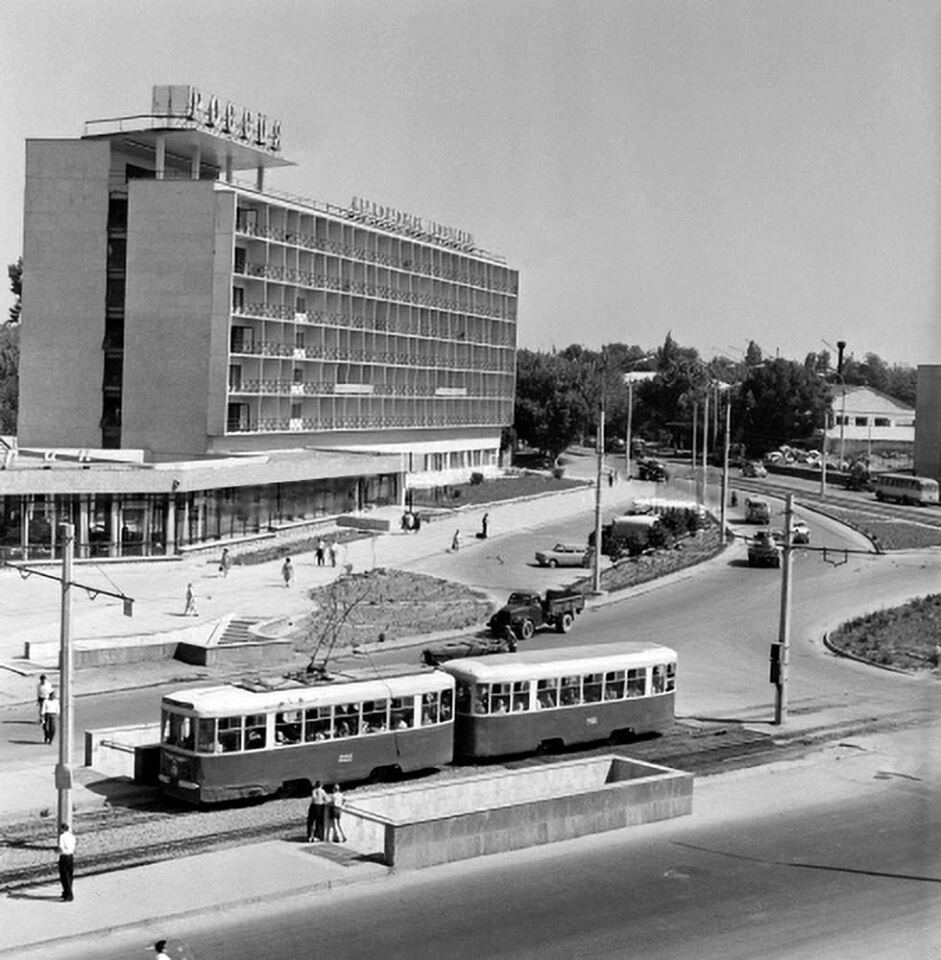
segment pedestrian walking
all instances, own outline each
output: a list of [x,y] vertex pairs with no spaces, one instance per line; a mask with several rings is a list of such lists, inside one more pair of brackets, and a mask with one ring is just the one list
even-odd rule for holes
[[460,531],[456,530],[454,533],[451,544],[451,550],[455,552],[459,551],[460,547]]
[[154,942],[155,960],[171,960],[166,951],[167,945],[167,941],[163,939]]
[[228,548],[223,548],[219,565],[219,572],[222,574],[223,578],[227,577],[231,564],[231,559]]
[[325,554],[325,544],[322,538],[318,539],[315,551],[316,562],[317,566],[324,566]]
[[333,842],[346,842],[347,838],[342,828],[341,821],[344,800],[338,784],[334,784],[328,796],[326,808],[327,822],[327,839]]
[[56,732],[57,719],[60,713],[60,703],[55,694],[52,690],[43,705],[43,725],[44,743],[48,744],[52,744],[54,740]]
[[285,588],[289,588],[293,579],[294,571],[290,556],[286,557],[282,565],[281,572]]
[[328,546],[328,550],[331,567],[336,568],[337,564],[339,548],[336,541],[332,540]]
[[307,817],[307,837],[308,843],[320,842],[324,840],[326,836],[325,832],[326,812],[328,800],[328,795],[322,785],[320,780],[316,780],[312,790]]
[[481,523],[481,539],[487,539],[488,535],[489,521],[489,513],[485,513],[482,518]]
[[62,901],[73,901],[74,856],[76,848],[76,838],[69,828],[69,824],[63,822],[60,826],[60,831],[58,841],[58,868],[60,881],[62,888]]
[[185,600],[184,616],[198,616],[196,592],[191,581],[187,584]]
[[39,719],[39,723],[43,725],[44,709],[44,704],[53,691],[53,686],[48,680],[45,674],[41,674],[37,686],[37,703]]

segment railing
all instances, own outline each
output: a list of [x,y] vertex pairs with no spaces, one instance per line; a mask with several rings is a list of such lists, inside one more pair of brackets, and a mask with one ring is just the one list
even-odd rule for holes
[[[301,430],[307,432],[322,432],[342,430],[372,430],[394,428],[445,428],[459,426],[489,427],[502,425],[504,418],[496,415],[492,417],[479,416],[401,416],[328,416],[313,418],[303,418],[299,421]],[[227,425],[227,433],[251,433],[298,432],[298,420],[291,418],[260,418],[253,421],[230,421]]]
[[271,279],[311,289],[319,289],[363,295],[385,300],[432,307],[439,309],[506,320],[515,318],[515,311],[494,308],[486,308],[463,302],[412,291],[406,291],[387,285],[375,286],[361,281],[325,275],[277,265],[253,263],[246,263],[241,271],[243,276]]

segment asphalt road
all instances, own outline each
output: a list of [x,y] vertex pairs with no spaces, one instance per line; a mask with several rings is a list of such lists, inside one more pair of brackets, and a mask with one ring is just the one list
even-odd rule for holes
[[[918,730],[904,735],[844,744],[796,767],[784,766],[723,778],[696,794],[702,815],[399,876],[379,883],[180,921],[50,950],[47,957],[110,960],[135,956],[157,934],[186,940],[194,960],[220,960],[231,957],[276,957],[280,960],[395,958],[539,960],[642,957],[646,960],[801,960],[924,959],[941,956],[941,918],[937,912],[941,867],[941,806],[936,801],[941,778],[936,749],[927,746]],[[928,734],[933,745],[941,731],[937,726]]]

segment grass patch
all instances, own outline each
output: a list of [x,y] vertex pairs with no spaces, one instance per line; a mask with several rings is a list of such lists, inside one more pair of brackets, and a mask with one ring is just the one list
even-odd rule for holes
[[363,573],[340,576],[336,581],[310,591],[315,610],[300,623],[294,635],[297,647],[312,653],[318,647],[339,650],[355,645],[481,625],[489,614],[490,602],[467,586],[423,574],[384,568],[377,568]]
[[888,519],[883,515],[876,515],[863,510],[853,510],[827,505],[823,508],[826,514],[857,530],[876,542],[883,551],[917,549],[941,545],[941,527],[935,527],[912,522],[902,519]]
[[412,493],[414,509],[431,508],[439,509],[483,505],[561,491],[587,485],[584,481],[575,480],[536,473],[522,473],[485,480],[477,484],[455,484],[429,489],[415,489]]
[[914,600],[900,607],[875,612],[846,622],[830,635],[830,642],[834,648],[878,665],[904,670],[923,670],[935,668],[939,665],[939,644],[941,640],[941,594],[935,594]]

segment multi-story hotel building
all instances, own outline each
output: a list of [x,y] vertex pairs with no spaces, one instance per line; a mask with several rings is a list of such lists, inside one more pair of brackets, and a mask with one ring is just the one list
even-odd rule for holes
[[[61,494],[39,495],[43,514],[76,521],[121,555],[121,531],[133,530],[156,551],[236,534],[225,504],[265,501],[246,530],[284,520],[271,504],[286,495],[291,520],[309,519],[379,502],[401,502],[406,487],[451,483],[497,470],[501,431],[513,420],[518,274],[501,259],[478,248],[470,234],[356,198],[346,208],[281,194],[265,185],[270,171],[284,165],[279,123],[184,86],[155,87],[150,114],[88,123],[82,138],[27,141],[18,454],[0,475],[0,539],[30,546],[37,502],[31,491],[11,491],[11,475],[32,473],[26,451],[41,451],[44,465],[63,477]],[[153,494],[153,476],[172,477],[164,494]],[[119,475],[141,491],[123,491],[107,481]],[[256,464],[247,491],[246,459]],[[187,489],[198,472],[200,489]]]

